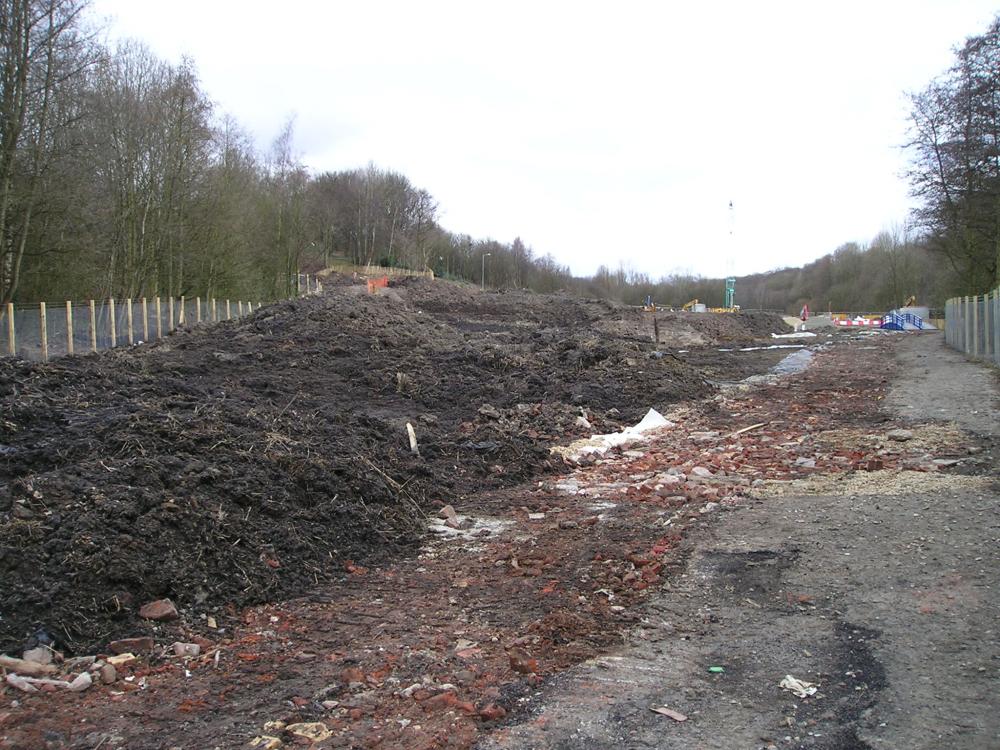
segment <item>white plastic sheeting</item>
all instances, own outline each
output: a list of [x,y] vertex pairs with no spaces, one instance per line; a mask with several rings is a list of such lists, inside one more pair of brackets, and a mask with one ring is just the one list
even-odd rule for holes
[[594,454],[603,456],[614,448],[632,444],[648,439],[650,433],[656,430],[676,426],[654,409],[650,408],[640,422],[619,432],[607,434],[595,435],[588,439],[577,440],[567,446],[558,446],[551,449],[552,453],[560,455],[567,459],[575,461],[584,456]]

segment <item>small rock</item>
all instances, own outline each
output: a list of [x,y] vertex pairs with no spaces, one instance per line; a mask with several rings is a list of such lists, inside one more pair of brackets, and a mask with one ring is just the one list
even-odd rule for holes
[[535,513],[529,513],[528,516],[529,520],[543,520],[546,516],[546,514],[542,512]]
[[201,648],[199,644],[194,643],[174,642],[171,647],[175,655],[179,657],[195,657],[201,654]]
[[150,637],[136,637],[117,640],[110,643],[108,647],[112,654],[139,653],[148,653],[152,651],[154,647],[154,640]]
[[117,679],[117,670],[113,664],[105,663],[99,668],[98,673],[101,683],[106,684],[113,684]]
[[279,738],[271,736],[264,735],[255,737],[250,742],[250,746],[258,750],[279,750],[283,745],[282,741]]
[[716,441],[719,437],[720,432],[714,431],[705,431],[701,432],[694,432],[689,435],[689,439],[695,442],[703,443]]
[[107,657],[106,662],[117,668],[134,662],[138,659],[134,654],[130,653],[123,654]]
[[452,505],[448,504],[441,508],[438,513],[439,517],[446,519],[452,518],[456,518],[457,514],[455,510]]
[[668,473],[659,475],[656,479],[657,484],[668,485],[682,483],[684,480],[683,476],[676,474],[671,474]]
[[36,693],[40,691],[30,680],[15,673],[12,672],[7,674],[5,679],[6,683],[26,693]]
[[479,408],[478,413],[482,416],[492,419],[500,419],[501,414],[495,407],[489,404],[485,404]]
[[63,666],[64,669],[70,672],[76,672],[91,669],[97,660],[95,656],[81,656],[71,658],[66,661]]
[[79,674],[76,678],[69,683],[68,688],[70,691],[77,692],[82,692],[88,689],[93,684],[93,680],[88,672],[84,671]]
[[537,660],[531,657],[525,649],[517,648],[512,648],[507,651],[511,669],[517,672],[525,674],[529,674],[537,672],[538,668]]
[[143,604],[139,611],[139,616],[145,619],[157,621],[165,621],[178,619],[179,615],[175,606],[170,599],[162,599]]
[[592,430],[592,425],[587,418],[582,416],[578,416],[575,421],[575,425],[582,428],[586,430]]
[[22,520],[29,520],[35,517],[36,513],[26,506],[19,503],[15,503],[12,512],[14,518]]
[[573,529],[579,527],[579,522],[572,520],[561,520],[558,525],[560,529]]
[[700,466],[696,466],[691,469],[690,474],[694,476],[704,478],[708,478],[713,476],[712,472],[708,469]]
[[341,674],[341,681],[346,684],[350,685],[352,683],[364,683],[365,676],[362,670],[356,667],[348,667],[343,670]]
[[489,721],[493,721],[501,719],[505,717],[507,713],[505,709],[499,706],[494,703],[490,703],[479,711],[479,715],[485,720]]
[[314,742],[320,742],[331,737],[333,733],[328,729],[326,725],[320,722],[302,722],[287,725],[286,731],[294,735],[308,739]]
[[949,458],[937,458],[933,460],[933,464],[939,467],[949,467],[957,465],[963,462],[961,459]]
[[914,436],[912,430],[902,429],[896,429],[888,432],[886,437],[890,440],[900,442],[910,441]]
[[53,654],[50,648],[44,646],[40,646],[24,651],[22,655],[23,660],[33,663],[47,665],[53,663]]
[[409,686],[399,691],[399,695],[406,698],[412,698],[415,693],[420,690],[424,687],[422,683],[414,683]]
[[800,457],[796,459],[795,464],[796,466],[804,468],[815,468],[816,464],[815,459],[811,458]]

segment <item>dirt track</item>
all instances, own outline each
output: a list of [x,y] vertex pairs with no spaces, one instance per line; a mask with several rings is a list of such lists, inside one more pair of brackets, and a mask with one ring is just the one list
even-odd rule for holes
[[[990,438],[975,438],[988,451],[969,456],[967,435],[954,426],[918,425],[909,441],[887,441],[887,432],[909,421],[879,406],[897,381],[892,342],[903,342],[903,356],[918,357],[934,337],[840,336],[801,376],[734,385],[713,397],[679,351],[720,332],[684,331],[680,320],[669,373],[692,373],[704,400],[659,404],[675,423],[649,443],[576,468],[536,463],[523,471],[548,471],[541,481],[525,484],[486,469],[471,479],[449,478],[467,491],[456,505],[467,526],[459,535],[443,528],[412,557],[373,557],[297,600],[218,612],[220,629],[207,629],[197,615],[210,607],[183,603],[184,620],[152,630],[159,643],[195,638],[205,651],[197,658],[145,657],[126,669],[117,683],[78,695],[25,696],[8,692],[0,706],[0,747],[148,748],[247,747],[250,740],[310,746],[294,734],[296,722],[322,722],[321,747],[767,747],[895,747],[901,724],[891,710],[921,714],[910,738],[959,711],[976,748],[997,735],[985,703],[958,699],[997,678],[993,642],[971,631],[997,605],[985,543],[996,536]],[[602,385],[589,395],[620,389],[632,421],[649,405],[639,395],[652,345],[629,342],[629,325],[639,334],[644,319],[606,308],[589,318],[588,329],[637,354],[610,354],[623,368],[577,366],[565,380],[522,388],[512,376],[490,397],[501,418],[476,414],[480,403],[459,390],[438,413],[449,430],[468,422],[512,441],[523,456],[580,434],[542,408],[530,411],[530,427],[510,428],[526,391],[580,393],[579,378]],[[476,328],[465,341],[481,362],[485,330],[516,329],[524,299],[477,312],[471,292],[466,300],[421,305],[436,332]],[[787,673],[821,684],[819,696],[798,702],[776,684]],[[968,491],[970,519],[959,525],[962,503],[926,509],[929,490],[948,498]],[[518,356],[559,357],[593,348],[517,345]],[[965,567],[959,582],[930,565],[949,565],[941,550],[927,547],[942,540]],[[701,348],[693,357],[726,373],[724,358],[744,356]],[[952,691],[941,715],[922,701],[937,684]],[[682,725],[648,710],[662,704],[691,716]],[[408,357],[419,384],[431,383],[433,366]],[[949,374],[960,380],[980,371],[951,356]],[[512,342],[531,342],[550,325],[542,318]],[[944,649],[956,636],[971,656],[955,660]],[[329,328],[328,302],[316,301],[318,323]],[[921,682],[923,664],[938,666],[934,684]],[[918,634],[932,632],[940,663]],[[919,502],[919,522],[899,511]],[[975,672],[955,671],[955,661],[975,662]],[[748,353],[765,366],[776,353]],[[378,372],[394,373],[399,361],[385,361]],[[448,388],[436,386],[434,404],[446,399]],[[878,533],[884,544],[866,544],[868,534]],[[951,533],[970,547],[948,546]],[[567,414],[575,420],[580,405],[567,404]],[[219,341],[192,347],[210,353]]]
[[[919,453],[958,461],[947,474],[891,470],[833,478],[819,476],[769,488],[754,502],[688,539],[684,572],[672,578],[644,610],[645,621],[626,647],[561,675],[532,705],[533,718],[483,741],[482,748],[822,748],[828,750],[872,748],[997,748],[1000,744],[997,686],[1000,657],[996,628],[1000,612],[996,552],[1000,536],[1000,490],[996,458],[1000,421],[996,373],[943,348],[939,334],[903,337],[892,352],[897,360],[886,414],[912,428]],[[817,695],[801,700],[778,686],[786,673],[818,685]],[[852,431],[859,446],[882,437],[872,425]],[[680,724],[649,710],[662,705],[684,713],[689,719]],[[716,664],[726,671],[714,675],[707,670]],[[809,396],[792,387],[796,400]]]

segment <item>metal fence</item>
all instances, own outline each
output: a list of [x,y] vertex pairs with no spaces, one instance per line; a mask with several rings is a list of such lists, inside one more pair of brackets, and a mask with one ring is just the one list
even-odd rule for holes
[[[126,299],[89,300],[81,302],[68,301],[56,304],[8,304],[0,310],[6,340],[3,353],[29,360],[42,361],[66,355],[90,353],[126,345],[136,345],[162,338],[178,328],[242,318],[260,308],[263,303],[256,301],[181,296]],[[313,276],[301,274],[296,285],[301,295],[320,291],[320,284]]]
[[954,298],[947,301],[945,311],[945,339],[949,345],[973,357],[1000,365],[1000,287],[984,295]]

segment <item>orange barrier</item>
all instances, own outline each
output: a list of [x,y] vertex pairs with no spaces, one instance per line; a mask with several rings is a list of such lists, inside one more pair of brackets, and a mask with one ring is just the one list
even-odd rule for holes
[[384,276],[379,278],[367,280],[367,288],[369,294],[375,294],[377,288],[387,288],[389,284],[388,276]]

